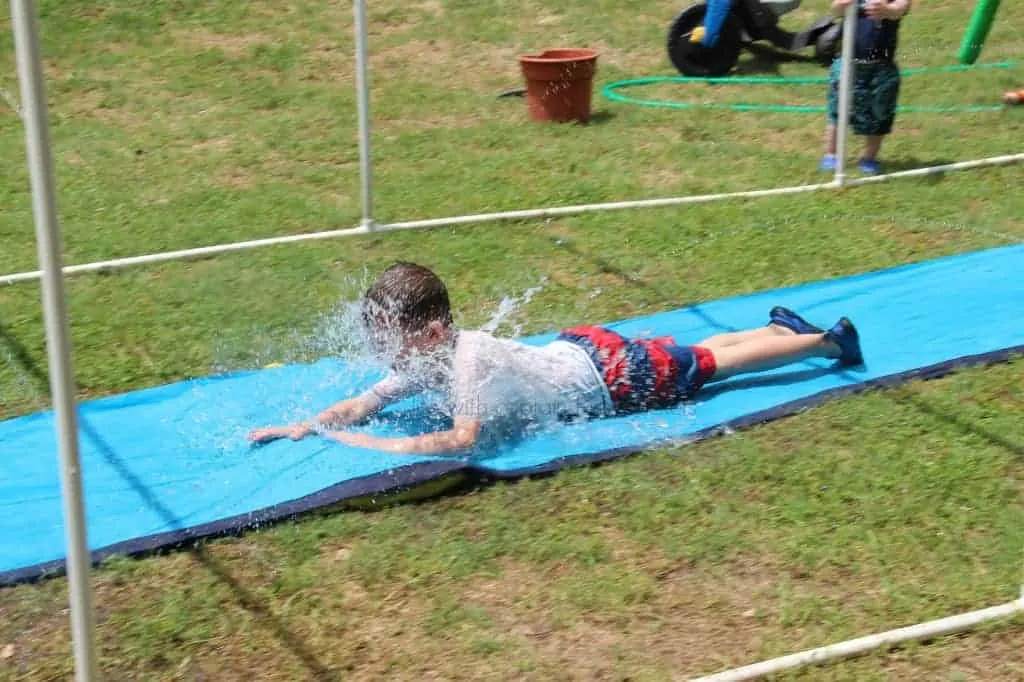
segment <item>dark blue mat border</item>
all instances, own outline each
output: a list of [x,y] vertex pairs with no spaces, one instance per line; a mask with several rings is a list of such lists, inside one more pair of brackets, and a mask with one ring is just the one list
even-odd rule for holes
[[[389,494],[468,469],[466,462],[453,460],[416,463],[384,472],[345,481],[297,499],[258,510],[179,530],[175,530],[116,543],[90,552],[93,567],[111,556],[120,555],[138,557],[154,553],[160,550],[184,547],[199,540],[227,536],[286,520],[348,500],[368,496]],[[63,575],[66,570],[65,559],[60,559],[0,573],[0,587]]]
[[[557,459],[539,466],[508,470],[492,469],[461,460],[420,462],[392,470],[342,482],[295,500],[208,523],[121,542],[92,551],[91,559],[94,566],[113,555],[142,556],[161,550],[185,546],[198,540],[232,535],[292,518],[352,499],[376,495],[382,496],[410,488],[456,473],[474,474],[478,478],[511,479],[550,474],[568,467],[606,462],[658,448],[685,445],[736,430],[790,416],[837,398],[876,389],[890,387],[915,380],[929,380],[944,376],[959,368],[1007,362],[1017,355],[1024,355],[1024,344],[1009,348],[957,358],[932,365],[828,390],[712,426],[677,439],[664,439],[639,446],[586,453]],[[0,573],[0,587],[64,575],[65,560],[61,559]]]

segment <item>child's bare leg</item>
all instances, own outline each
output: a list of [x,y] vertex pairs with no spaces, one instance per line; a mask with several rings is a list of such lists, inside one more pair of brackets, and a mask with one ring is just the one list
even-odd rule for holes
[[776,336],[791,335],[796,334],[791,330],[778,324],[771,323],[765,326],[753,329],[715,335],[701,341],[697,345],[713,350],[724,348],[747,342]]
[[835,155],[837,146],[837,127],[833,123],[827,126],[826,135],[826,153],[828,154]]
[[879,135],[868,135],[865,139],[865,145],[864,158],[869,159],[876,159],[881,147],[885,136]]
[[841,353],[840,348],[833,342],[826,339],[824,334],[790,334],[765,336],[730,346],[709,348],[715,353],[716,369],[711,381],[719,381],[739,374],[769,370],[811,358],[839,358]]

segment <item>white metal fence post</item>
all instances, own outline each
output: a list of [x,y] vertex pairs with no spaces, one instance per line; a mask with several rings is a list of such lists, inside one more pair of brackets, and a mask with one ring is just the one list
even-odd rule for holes
[[361,226],[365,231],[374,229],[373,205],[369,97],[368,50],[367,24],[365,0],[354,0],[356,56],[356,80],[359,133],[362,216]]
[[50,382],[55,415],[60,457],[65,530],[68,548],[67,566],[76,679],[80,682],[90,682],[96,678],[92,600],[90,585],[90,564],[86,533],[78,444],[78,431],[73,374],[64,293],[60,231],[57,217],[46,99],[36,23],[36,8],[33,0],[10,0],[14,32],[34,211],[38,255],[42,274],[42,298],[47,338]]
[[836,154],[835,183],[840,187],[845,185],[849,120],[852,101],[852,85],[855,69],[853,62],[857,16],[857,0],[853,0],[847,8],[843,21],[840,84],[838,96],[838,115],[836,135]]

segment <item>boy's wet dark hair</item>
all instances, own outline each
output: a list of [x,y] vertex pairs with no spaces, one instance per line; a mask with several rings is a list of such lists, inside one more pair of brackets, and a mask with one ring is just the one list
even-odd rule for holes
[[397,262],[384,271],[363,297],[361,313],[364,325],[370,332],[379,332],[388,329],[397,329],[406,332],[416,331],[435,321],[448,325],[453,324],[448,293],[445,285],[437,275],[427,268],[410,262]]

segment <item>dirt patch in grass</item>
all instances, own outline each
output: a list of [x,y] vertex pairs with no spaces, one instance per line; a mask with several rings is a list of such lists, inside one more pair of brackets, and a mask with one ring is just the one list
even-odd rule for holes
[[519,52],[514,46],[481,43],[464,45],[441,39],[412,39],[399,44],[378,47],[371,58],[373,69],[378,69],[382,72],[392,70],[401,71],[407,80],[449,89],[468,90],[475,93],[491,93],[498,82],[512,83],[509,87],[518,86],[521,82],[518,61]]
[[[679,561],[672,561],[626,541],[616,533],[613,572],[562,565],[539,570],[533,566],[506,561],[500,578],[472,580],[461,591],[464,604],[484,610],[517,646],[544,667],[556,669],[574,679],[603,679],[621,666],[637,672],[684,670],[696,673],[721,667],[726,661],[756,658],[762,614],[751,605],[771,601],[778,576],[762,562],[737,562],[714,571],[714,576]],[[637,590],[623,589],[621,585],[636,583]],[[587,586],[587,573],[595,580]]]
[[235,145],[235,140],[233,134],[228,136],[214,137],[192,143],[190,148],[194,152],[203,152],[222,153],[231,150]]
[[[558,671],[559,679],[607,679],[618,670],[634,675],[699,675],[829,643],[813,635],[813,626],[780,626],[779,574],[762,556],[753,561],[733,561],[710,574],[683,564],[657,569],[658,558],[635,560],[636,568],[656,581],[648,600],[619,609],[608,608],[566,616],[557,612],[564,599],[559,593],[559,580],[580,568],[559,567],[539,572],[536,567],[506,563],[499,579],[473,580],[462,591],[465,605],[481,609],[491,617],[515,649],[542,669]],[[964,637],[948,639],[907,651],[895,650],[885,658],[885,670],[892,679],[921,679],[921,674],[953,669],[971,680],[1023,679],[1024,655],[1019,647],[1020,625]],[[804,576],[789,598],[832,598],[852,602],[854,594],[862,594],[853,583]],[[856,637],[889,628],[866,626],[856,629]],[[781,639],[792,644],[784,650],[765,650]],[[878,662],[852,662],[875,671]],[[609,588],[595,583],[594,590]]]
[[928,644],[889,652],[883,669],[889,680],[949,679],[970,682],[985,680],[1024,680],[1024,646],[1020,646],[1024,638],[1024,618],[1014,623],[997,629],[962,634]]
[[413,118],[380,117],[372,122],[375,130],[385,133],[392,133],[400,131],[417,131],[467,129],[480,125],[482,117],[474,114],[460,116],[451,114],[434,114],[427,111]]
[[418,3],[419,7],[426,12],[438,18],[442,18],[445,14],[443,4],[440,0],[425,0],[422,2]]
[[171,36],[176,44],[182,48],[194,51],[202,51],[212,49],[219,49],[226,55],[232,57],[243,57],[254,47],[261,44],[275,44],[279,38],[268,33],[250,32],[243,34],[222,34],[199,28],[190,28],[173,30]]
[[[219,114],[218,103],[198,92],[185,97],[178,96],[164,89],[162,84],[153,80],[141,80],[131,84],[132,94],[129,99],[122,99],[121,94],[105,92],[103,88],[77,89],[56,95],[52,111],[60,117],[74,120],[91,119],[134,136],[145,138],[157,136],[165,132],[177,133],[177,129],[183,127],[198,114],[215,116]],[[225,148],[225,141],[207,140],[192,148],[197,150]],[[97,74],[97,78],[106,78],[109,74]],[[184,144],[190,145],[197,144],[190,141]]]
[[62,96],[54,106],[55,113],[59,113],[72,118],[90,118],[128,132],[144,132],[147,125],[151,125],[151,121],[120,106],[113,106],[108,103],[106,94],[100,90],[81,90]]
[[[612,272],[594,271],[595,265],[589,261],[580,264],[580,269],[564,267],[552,261],[544,263],[539,259],[534,262],[536,269],[544,271],[545,277],[553,284],[569,291],[577,291],[581,294],[589,294],[604,289],[611,289],[621,284],[622,275]],[[563,227],[557,229],[553,227],[553,239],[563,244],[572,244],[576,239],[569,230]],[[542,264],[546,264],[547,268],[540,268]]]
[[954,230],[942,228],[941,224],[936,228],[932,224],[914,223],[898,225],[889,221],[875,222],[870,228],[872,232],[904,247],[909,248],[912,253],[944,247],[955,241],[958,236]]
[[437,67],[451,62],[455,52],[454,45],[450,41],[430,39],[412,39],[401,43],[379,48],[373,52],[374,67],[386,70],[394,68],[401,69],[407,75],[424,76],[439,75]]
[[628,49],[612,47],[606,41],[588,41],[588,46],[598,51],[598,64],[599,74],[602,65],[613,66],[626,72],[641,76],[657,74],[680,75],[666,68],[667,56],[658,49],[653,48],[645,49]]
[[221,187],[239,190],[252,188],[255,184],[252,173],[245,169],[234,166],[221,168],[217,171],[214,177],[214,184]]
[[[309,49],[305,51],[302,60],[296,65],[296,76],[298,80],[309,83],[328,83],[335,89],[352,88],[354,83],[354,56],[348,46],[328,41],[321,40],[314,43]],[[371,80],[371,87],[376,83]]]
[[[104,679],[318,679],[375,680],[474,679],[579,680],[634,678],[669,679],[708,673],[830,643],[814,613],[788,617],[803,604],[824,603],[840,611],[853,637],[910,623],[880,623],[856,604],[867,595],[878,603],[870,584],[826,568],[812,574],[793,569],[767,553],[697,564],[629,539],[629,534],[608,523],[593,529],[610,549],[606,559],[592,565],[569,559],[535,562],[512,556],[498,560],[497,569],[457,579],[439,568],[415,578],[380,580],[353,571],[349,565],[362,550],[357,539],[328,534],[308,557],[309,545],[298,545],[299,555],[283,554],[281,537],[255,535],[142,561],[119,561],[93,574]],[[10,672],[34,679],[65,676],[71,671],[65,582],[59,580],[0,592],[0,679]],[[882,667],[889,679],[924,679],[952,669],[968,680],[1019,680],[1021,625],[842,664],[876,674]],[[807,672],[807,679],[844,679],[845,666]]]
[[946,249],[951,245],[962,243],[967,235],[984,235],[998,241],[1012,243],[1015,239],[1012,225],[1006,230],[1001,225],[998,231],[979,225],[972,224],[970,221],[960,222],[921,219],[915,220],[910,219],[896,222],[889,220],[871,222],[870,230],[875,234],[882,236],[896,244],[909,248],[913,252],[935,253],[939,249]]
[[666,192],[679,192],[690,181],[695,180],[696,172],[678,167],[664,168],[652,168],[646,171],[641,175],[640,184],[651,195],[660,195]]

